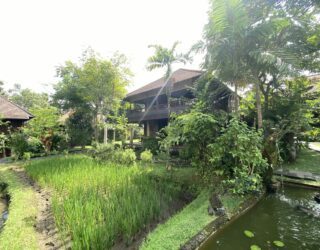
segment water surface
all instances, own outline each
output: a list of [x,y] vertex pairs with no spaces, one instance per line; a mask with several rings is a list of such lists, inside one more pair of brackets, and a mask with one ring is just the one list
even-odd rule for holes
[[[315,250],[320,250],[320,219],[301,211],[296,208],[297,205],[303,206],[309,209],[316,215],[320,215],[320,205],[315,202],[313,198],[317,191],[305,189],[287,187],[282,192],[273,195],[269,195],[262,200],[253,208],[247,213],[239,218],[212,237],[208,239],[204,246],[199,250],[249,250],[251,245],[258,245],[261,249],[287,249],[294,250],[298,249]],[[278,248],[271,243],[276,240],[281,240],[286,247]],[[242,231],[249,230],[253,232],[255,236],[252,238],[247,238]]]

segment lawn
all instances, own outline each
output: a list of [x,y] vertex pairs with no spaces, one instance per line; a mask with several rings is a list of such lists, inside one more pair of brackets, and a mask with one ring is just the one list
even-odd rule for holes
[[300,153],[297,158],[296,162],[289,164],[284,165],[284,168],[295,170],[305,171],[320,174],[320,153],[309,149],[302,149]]
[[172,203],[178,196],[180,186],[166,180],[162,181],[150,177],[151,168],[141,167],[124,167],[111,164],[100,164],[85,155],[74,155],[51,159],[33,161],[26,165],[26,172],[42,186],[53,190],[53,211],[57,226],[65,237],[71,236],[73,244],[73,249],[109,249],[116,243],[121,241],[131,245],[134,236],[153,222],[159,221],[163,213],[167,211]]
[[38,241],[36,233],[33,226],[36,222],[35,219],[38,211],[35,191],[29,186],[23,184],[18,178],[9,168],[7,165],[0,165],[0,182],[4,182],[8,184],[7,190],[10,196],[9,216],[0,235],[0,249],[10,249],[14,250],[27,249],[38,249]]

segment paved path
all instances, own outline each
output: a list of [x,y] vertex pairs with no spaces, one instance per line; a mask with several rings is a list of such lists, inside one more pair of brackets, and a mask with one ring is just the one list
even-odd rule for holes
[[286,169],[280,170],[282,169],[278,169],[273,173],[276,175],[282,175],[285,177],[293,178],[296,179],[300,179],[314,181],[320,181],[320,175],[308,172],[301,171],[295,170],[290,170]]
[[309,144],[309,148],[315,151],[320,152],[320,142],[310,142]]

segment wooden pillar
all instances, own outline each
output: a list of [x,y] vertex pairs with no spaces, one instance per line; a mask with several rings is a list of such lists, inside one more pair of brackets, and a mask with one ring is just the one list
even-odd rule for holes
[[130,131],[130,142],[132,148],[133,145],[133,129],[131,126]]
[[104,130],[104,144],[107,144],[108,142],[108,129],[105,125]]
[[147,128],[147,137],[151,136],[150,135],[150,125],[149,121],[146,122]]

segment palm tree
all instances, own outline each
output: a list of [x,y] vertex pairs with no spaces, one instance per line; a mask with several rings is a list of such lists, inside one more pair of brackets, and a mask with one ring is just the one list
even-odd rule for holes
[[188,56],[184,54],[176,52],[176,49],[180,42],[176,41],[171,48],[166,48],[160,45],[149,45],[149,48],[154,48],[155,50],[154,55],[149,57],[148,60],[147,66],[147,70],[151,71],[160,68],[165,68],[165,73],[164,75],[166,92],[169,118],[170,118],[171,110],[170,97],[171,99],[172,83],[171,78],[172,72],[172,68],[173,64],[177,63],[181,63],[185,64],[186,62],[190,60]]
[[[160,45],[149,45],[149,48],[154,48],[155,50],[154,55],[148,58],[147,70],[151,71],[160,68],[165,68],[165,76],[164,74],[166,93],[167,97],[168,119],[168,124],[170,120],[171,108],[171,95],[173,84],[171,80],[172,68],[173,64],[177,63],[181,63],[185,64],[189,60],[189,56],[181,53],[176,53],[176,49],[179,43],[180,42],[176,41],[171,48],[166,48]],[[166,166],[168,170],[171,168],[169,162],[169,148],[167,148],[167,159]]]
[[244,6],[241,0],[213,0],[211,3],[211,10],[209,13],[209,21],[204,30],[204,41],[201,41],[193,46],[193,50],[206,52],[205,58],[203,66],[208,72],[213,74],[223,81],[228,83],[235,87],[234,100],[235,98],[234,109],[237,116],[239,104],[238,95],[238,88],[246,84],[248,69],[245,62],[246,54],[246,30],[248,23],[248,17]]

